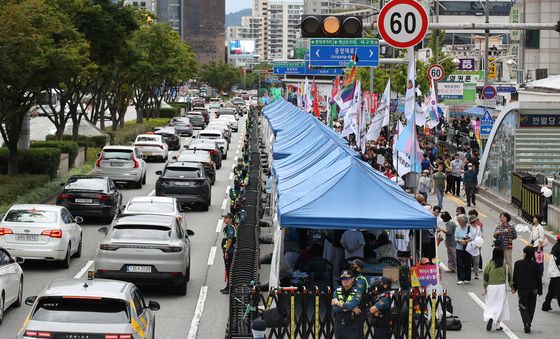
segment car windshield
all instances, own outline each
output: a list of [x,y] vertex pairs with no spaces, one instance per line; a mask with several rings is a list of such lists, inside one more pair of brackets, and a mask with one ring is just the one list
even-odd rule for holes
[[53,223],[57,222],[58,218],[58,212],[54,211],[38,210],[33,208],[31,209],[14,209],[9,211],[5,217],[3,221],[14,222],[41,223]]
[[103,152],[102,157],[103,159],[108,160],[114,159],[129,160],[133,157],[132,156],[133,151],[131,150],[125,150],[109,149],[105,149]]
[[129,323],[129,317],[127,304],[122,300],[106,298],[99,298],[95,297],[89,298],[85,297],[44,297],[39,299],[37,306],[32,316],[32,320],[57,323],[79,323],[102,324],[125,324]]
[[112,239],[131,239],[154,240],[169,240],[171,237],[171,228],[166,226],[148,225],[120,225],[113,228]]
[[180,155],[177,159],[178,162],[206,162],[208,161],[208,157],[203,155],[187,154],[182,154],[184,155]]
[[156,137],[144,136],[139,136],[136,138],[136,142],[142,141],[143,143],[144,141],[151,142],[158,142],[158,139]]
[[202,139],[221,139],[221,136],[219,134],[209,133],[199,133],[199,138]]
[[200,172],[197,168],[175,167],[167,167],[165,171],[164,176],[167,178],[192,179],[200,178]]
[[174,212],[174,204],[171,202],[167,203],[161,202],[132,202],[126,207],[126,212],[143,212],[147,213],[152,212],[163,213],[167,213]]
[[100,191],[98,192],[104,191],[107,186],[107,180],[100,178],[70,178],[63,189],[70,190],[79,190],[96,191]]
[[223,115],[234,115],[236,114],[234,110],[220,110],[219,109],[218,114]]

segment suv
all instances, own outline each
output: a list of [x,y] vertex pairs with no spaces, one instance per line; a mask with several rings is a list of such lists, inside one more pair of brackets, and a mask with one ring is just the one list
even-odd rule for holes
[[170,125],[174,126],[176,131],[179,136],[189,136],[189,137],[193,135],[193,127],[189,119],[185,117],[173,117],[170,122]]
[[195,235],[191,230],[183,230],[178,220],[174,216],[152,215],[124,215],[114,219],[113,223],[109,226],[99,228],[98,232],[105,236],[100,242],[94,262],[97,277],[135,282],[142,285],[173,286],[177,294],[185,295],[187,291],[187,284],[190,278],[190,262],[191,252],[189,236]]
[[190,121],[193,127],[198,128],[204,129],[206,126],[205,118],[204,117],[200,111],[189,111],[186,116]]
[[197,139],[208,140],[213,140],[216,142],[220,149],[222,154],[222,159],[227,159],[227,153],[229,149],[229,144],[225,138],[224,138],[222,133],[220,130],[206,129],[204,130],[199,132]]
[[212,186],[215,182],[216,176],[216,171],[215,164],[211,157],[210,152],[203,150],[199,150],[195,149],[193,150],[186,150],[180,153],[177,157],[173,157],[172,160],[180,162],[186,162],[201,163],[204,167],[206,174],[210,179]]
[[189,150],[204,150],[209,152],[215,164],[217,169],[220,169],[222,165],[222,161],[221,150],[217,144],[214,140],[204,139],[192,139],[190,143],[183,147]]
[[141,292],[134,284],[122,281],[99,279],[90,280],[65,278],[50,281],[38,296],[31,296],[25,299],[26,305],[33,306],[17,337],[18,339],[31,338],[113,338],[117,339],[155,338],[155,317],[152,312],[159,310],[160,306],[157,302],[151,301],[146,304]]
[[210,116],[208,110],[204,107],[195,107],[191,110],[194,112],[198,112],[202,113],[203,116],[205,121],[205,124],[208,124],[210,121]]
[[182,204],[201,204],[204,211],[208,211],[211,201],[211,189],[210,178],[206,176],[205,169],[201,163],[183,162],[173,162],[167,164],[163,170],[156,171],[156,174],[160,176],[156,181],[155,196],[163,196],[174,197]]
[[156,127],[154,133],[154,134],[158,135],[162,135],[163,139],[163,140],[168,146],[168,150],[180,150],[180,141],[178,135],[177,136],[177,131],[174,126],[167,126],[163,127]]
[[141,188],[146,182],[146,170],[147,166],[138,148],[134,146],[115,146],[111,145],[103,148],[102,152],[98,154],[98,158],[95,164],[95,175],[108,177],[115,182],[133,183],[136,188]]
[[187,224],[186,219],[183,215],[184,210],[176,199],[168,197],[144,196],[133,196],[124,207],[120,216],[127,215],[146,215],[144,214],[175,216],[180,222],[181,226],[185,231],[187,228]]
[[138,135],[135,140],[134,145],[142,152],[143,156],[151,158],[157,158],[163,162],[167,161],[168,155],[168,145],[164,141],[163,135],[158,135],[151,132],[147,133]]

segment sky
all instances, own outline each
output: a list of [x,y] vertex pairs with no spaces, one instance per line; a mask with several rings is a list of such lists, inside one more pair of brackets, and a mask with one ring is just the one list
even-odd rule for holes
[[226,13],[236,12],[243,9],[252,7],[252,1],[254,0],[226,0]]

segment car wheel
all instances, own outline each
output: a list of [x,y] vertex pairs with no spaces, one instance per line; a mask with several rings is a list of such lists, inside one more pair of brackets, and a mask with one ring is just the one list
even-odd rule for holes
[[145,184],[146,184],[146,174],[144,174],[142,178],[142,182],[140,183]]
[[18,292],[18,296],[14,304],[12,305],[15,307],[19,307],[22,305],[23,291],[23,276],[21,276],[20,279],[19,287]]
[[82,245],[83,235],[80,235],[80,239],[77,251],[76,252],[74,255],[75,258],[80,258],[82,253]]
[[61,262],[60,260],[60,266],[65,269],[67,269],[70,267],[71,251],[71,243],[69,243],[68,246],[65,257]]
[[142,178],[139,179],[139,180],[134,183],[135,188],[140,189],[142,188]]
[[185,279],[188,281],[190,281],[190,264],[187,268],[185,275]]
[[188,282],[186,278],[183,278],[179,285],[178,284],[175,288],[175,294],[178,295],[186,295],[187,293],[187,284]]
[[204,211],[208,211],[210,206],[210,199],[208,199],[204,204],[203,202],[203,206],[202,210]]
[[2,294],[0,296],[0,323],[1,325],[3,320],[4,314],[4,293],[2,290]]

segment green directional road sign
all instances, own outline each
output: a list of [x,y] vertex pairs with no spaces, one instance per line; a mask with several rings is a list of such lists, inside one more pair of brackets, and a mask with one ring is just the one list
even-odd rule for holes
[[354,39],[341,38],[331,39],[324,39],[310,39],[310,65],[316,67],[346,67],[352,58],[353,55],[357,55],[357,60],[356,67],[375,67],[379,65],[379,39],[373,39],[362,38]]

